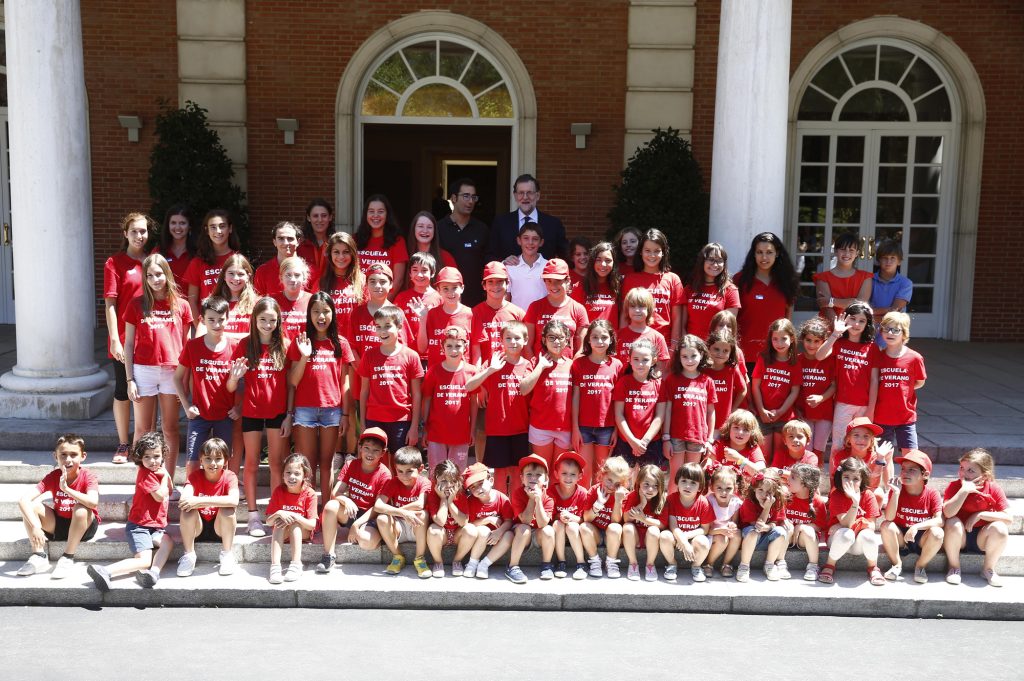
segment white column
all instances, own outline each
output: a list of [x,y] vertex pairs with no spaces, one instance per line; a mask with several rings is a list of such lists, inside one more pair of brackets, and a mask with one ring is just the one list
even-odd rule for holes
[[740,267],[754,234],[770,230],[783,237],[786,173],[786,151],[791,19],[791,0],[722,0],[716,90],[709,238],[724,245],[730,257],[730,268],[733,272]]
[[[92,416],[81,412],[82,401],[95,402],[95,392],[104,390],[109,376],[99,369],[93,357],[96,299],[94,290],[91,210],[91,183],[80,8],[79,0],[6,0],[5,5],[8,83],[12,212],[16,306],[17,364],[0,378],[3,415],[42,418]],[[24,394],[46,394],[46,399]]]

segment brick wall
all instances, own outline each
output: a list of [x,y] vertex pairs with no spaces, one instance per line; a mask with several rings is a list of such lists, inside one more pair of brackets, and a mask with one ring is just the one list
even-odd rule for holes
[[[971,337],[977,341],[1024,341],[1024,321],[1018,315],[1005,315],[1007,272],[1019,272],[1019,255],[1024,247],[1024,178],[1018,170],[1024,147],[1017,120],[1024,101],[1024,84],[1020,66],[1024,61],[1024,4],[1011,0],[996,0],[969,6],[953,0],[834,3],[817,0],[793,0],[791,73],[815,45],[842,26],[877,15],[891,15],[922,22],[948,36],[967,54],[980,78],[986,101],[986,125]],[[710,182],[720,6],[715,2],[698,2],[695,71],[693,140],[695,154],[703,166],[706,182]]]

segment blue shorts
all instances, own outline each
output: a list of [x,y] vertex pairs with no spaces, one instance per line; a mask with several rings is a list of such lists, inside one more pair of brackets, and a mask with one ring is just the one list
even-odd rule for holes
[[[767,550],[768,546],[774,541],[778,539],[786,536],[785,530],[777,524],[771,531],[760,534],[754,549],[760,551]],[[751,532],[755,532],[755,528],[752,524],[740,530],[744,538]]]
[[129,549],[133,554],[137,554],[147,551],[151,551],[155,546],[164,536],[164,528],[156,528],[141,526],[129,521],[126,525],[125,532]]
[[406,446],[406,440],[412,421],[384,422],[367,419],[364,425],[366,429],[373,427],[379,428],[387,434],[388,440],[388,451],[394,453],[402,447]]
[[217,437],[225,441],[230,449],[232,443],[233,427],[233,421],[229,418],[218,420],[208,420],[201,417],[188,420],[186,442],[187,462],[194,462],[199,460],[202,447],[210,437]]
[[580,426],[579,427],[583,444],[593,444],[601,446],[609,446],[615,431],[615,426],[600,427]]
[[[921,555],[921,548],[918,540],[921,535],[920,531],[913,541],[906,541],[905,545],[898,550],[901,556],[912,554]],[[895,525],[901,537],[904,536],[908,528]]]
[[889,426],[878,424],[883,430],[879,440],[892,442],[897,451],[901,449],[918,449],[918,440],[915,423],[896,426]]
[[341,407],[296,407],[293,421],[293,425],[310,428],[330,428],[339,426],[341,419]]
[[980,548],[978,544],[978,539],[980,531],[985,528],[976,528],[966,533],[966,540],[965,545],[961,552],[980,554],[984,553]]
[[624,458],[631,468],[652,464],[664,471],[668,471],[668,461],[663,454],[663,442],[659,437],[649,444],[644,454],[635,457],[630,446],[622,437],[617,442],[611,454],[613,456],[620,456]]

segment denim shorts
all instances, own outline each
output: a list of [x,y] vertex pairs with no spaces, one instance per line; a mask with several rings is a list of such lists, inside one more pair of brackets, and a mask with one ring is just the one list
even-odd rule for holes
[[883,430],[879,440],[892,442],[897,451],[901,449],[918,449],[918,441],[916,429],[916,423],[904,424],[906,425],[889,426],[878,424]]
[[147,551],[153,550],[155,544],[161,540],[164,534],[164,528],[156,528],[141,526],[129,521],[126,525],[125,531],[130,553],[137,554]]
[[405,445],[408,433],[411,425],[411,421],[384,422],[367,419],[365,424],[365,428],[369,428],[374,427],[379,428],[385,432],[388,438],[388,444],[387,451],[393,453]]
[[296,407],[293,421],[293,425],[310,428],[324,428],[339,427],[341,419],[341,407]]
[[[777,524],[771,531],[760,534],[754,549],[760,551],[766,550],[770,544],[778,538],[786,536],[785,529]],[[752,524],[740,530],[744,538],[751,532],[756,531]]]
[[609,446],[615,431],[615,426],[600,427],[580,426],[579,427],[583,444],[593,444],[601,446]]

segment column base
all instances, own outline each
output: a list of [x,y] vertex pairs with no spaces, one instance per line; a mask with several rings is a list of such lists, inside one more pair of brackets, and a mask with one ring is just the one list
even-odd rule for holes
[[0,416],[7,418],[75,420],[92,419],[111,406],[114,387],[106,372],[99,371],[94,374],[70,379],[46,378],[30,378],[7,372],[0,377]]

